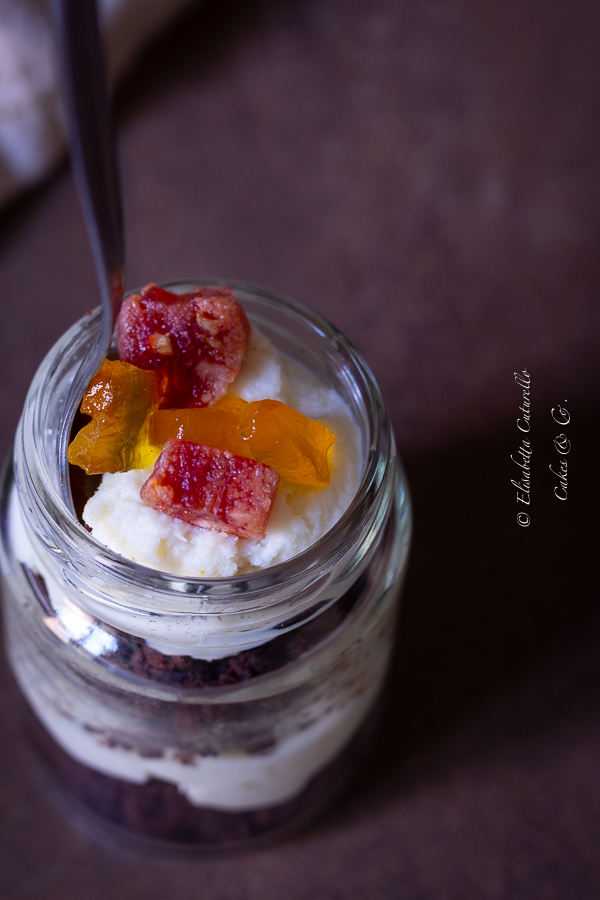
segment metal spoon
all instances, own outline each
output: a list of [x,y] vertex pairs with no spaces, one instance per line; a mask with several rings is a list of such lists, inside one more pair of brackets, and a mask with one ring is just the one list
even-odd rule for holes
[[124,236],[115,141],[111,121],[105,67],[100,35],[96,0],[53,0],[53,16],[62,74],[63,92],[72,168],[94,258],[102,305],[102,329],[98,342],[81,364],[76,374],[66,401],[60,437],[60,475],[63,498],[74,513],[70,485],[67,452],[72,423],[87,385],[104,360],[110,347],[115,323],[122,305],[124,284]]

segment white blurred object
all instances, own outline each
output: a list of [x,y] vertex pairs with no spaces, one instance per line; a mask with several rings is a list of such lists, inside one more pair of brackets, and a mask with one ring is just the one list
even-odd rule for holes
[[[57,163],[64,151],[64,136],[58,109],[55,64],[46,0],[0,0],[0,205],[4,204],[23,189],[36,183]],[[108,64],[112,83],[121,76],[144,45],[178,12],[194,0],[99,0],[106,33]]]

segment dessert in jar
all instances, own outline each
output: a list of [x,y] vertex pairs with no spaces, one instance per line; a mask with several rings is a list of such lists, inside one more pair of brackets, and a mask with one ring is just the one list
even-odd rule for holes
[[[7,649],[13,671],[32,712],[36,742],[50,770],[80,806],[125,833],[209,849],[235,847],[288,832],[314,816],[347,781],[372,726],[389,659],[410,534],[410,506],[388,419],[374,378],[356,351],[332,325],[302,305],[260,287],[215,280],[165,285],[165,290],[185,298],[232,295],[249,323],[245,336],[230,339],[221,379],[194,356],[192,369],[201,379],[173,375],[180,341],[176,323],[170,331],[124,313],[119,334],[119,355],[135,357],[112,367],[142,364],[132,375],[147,378],[136,394],[145,398],[132,413],[116,382],[92,382],[82,409],[93,414],[98,395],[111,421],[93,418],[72,443],[70,461],[89,460],[89,475],[73,466],[73,490],[78,516],[72,514],[61,495],[58,462],[59,425],[70,381],[99,332],[99,311],[81,320],[51,349],[31,385],[1,492],[2,558]],[[168,363],[154,365],[148,346]],[[149,289],[129,302],[143,306]],[[95,463],[104,453],[111,463]]]

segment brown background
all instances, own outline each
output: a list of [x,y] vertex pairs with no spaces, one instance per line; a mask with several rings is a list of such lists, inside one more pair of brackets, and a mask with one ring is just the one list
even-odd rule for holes
[[[117,98],[131,286],[183,276],[222,275],[262,283],[301,298],[334,320],[362,350],[382,385],[408,471],[415,508],[415,540],[385,720],[363,773],[343,800],[315,826],[284,845],[231,860],[191,861],[145,857],[96,845],[60,817],[31,771],[16,719],[16,689],[4,667],[0,684],[0,894],[1,898],[192,900],[377,900],[381,898],[595,898],[600,895],[600,623],[594,606],[598,427],[593,405],[600,379],[598,350],[600,98],[600,5],[590,0],[206,0],[145,56]],[[7,451],[31,375],[47,348],[73,320],[97,302],[94,275],[70,176],[66,170],[0,217],[0,442]],[[520,442],[515,422],[521,397],[512,373],[525,367],[532,374],[532,526],[519,529],[511,457]],[[566,400],[570,411],[569,500],[556,501],[548,465],[556,460],[550,408]]]

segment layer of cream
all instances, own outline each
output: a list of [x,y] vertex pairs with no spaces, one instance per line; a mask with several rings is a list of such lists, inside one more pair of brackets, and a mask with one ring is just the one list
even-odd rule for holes
[[248,401],[263,399],[280,400],[304,414],[325,424],[337,437],[330,454],[331,484],[321,490],[280,486],[264,540],[249,540],[188,524],[151,508],[141,500],[140,490],[152,469],[104,475],[100,486],[85,508],[83,517],[97,539],[114,551],[139,564],[184,577],[227,577],[274,565],[296,556],[323,536],[339,519],[350,503],[358,487],[361,471],[361,459],[357,428],[345,404],[333,389],[325,387],[306,370],[279,354],[270,341],[253,327],[246,358],[230,392]]
[[355,733],[367,715],[379,688],[380,680],[375,680],[366,691],[350,698],[341,706],[313,711],[312,724],[278,741],[274,749],[266,753],[252,754],[233,752],[210,756],[194,756],[184,763],[177,759],[175,747],[159,758],[147,758],[132,750],[108,745],[101,735],[85,729],[81,724],[63,715],[39,696],[37,689],[17,667],[20,685],[36,713],[54,739],[72,758],[94,770],[133,783],[142,784],[154,777],[172,784],[194,805],[232,812],[263,808],[284,802],[296,796],[321,769],[333,760]]

